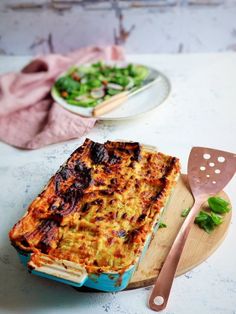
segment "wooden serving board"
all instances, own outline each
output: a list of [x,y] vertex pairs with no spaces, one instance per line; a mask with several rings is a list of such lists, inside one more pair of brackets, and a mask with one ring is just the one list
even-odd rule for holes
[[[148,249],[144,257],[140,263],[129,284],[127,289],[133,289],[150,285],[154,283],[174,240],[185,218],[181,217],[182,210],[192,206],[193,204],[193,198],[188,186],[186,175],[182,175],[179,180],[164,214],[162,221],[167,224],[167,228],[163,228],[159,229],[152,240]],[[207,233],[196,225],[193,225],[187,240],[177,271],[176,276],[183,274],[200,264],[205,260],[217,249],[224,239],[230,224],[232,213],[230,212],[224,215],[224,222],[219,226],[210,234]],[[223,191],[218,195],[229,201],[228,196]]]

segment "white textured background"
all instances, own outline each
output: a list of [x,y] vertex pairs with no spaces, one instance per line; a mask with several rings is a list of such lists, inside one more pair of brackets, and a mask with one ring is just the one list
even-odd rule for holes
[[105,45],[114,43],[123,45],[128,53],[168,53],[232,51],[236,51],[236,0],[145,0],[133,1],[129,0],[123,1],[113,0],[103,1],[69,0],[0,0],[0,54],[21,55],[54,52],[66,52],[86,45],[95,44]]

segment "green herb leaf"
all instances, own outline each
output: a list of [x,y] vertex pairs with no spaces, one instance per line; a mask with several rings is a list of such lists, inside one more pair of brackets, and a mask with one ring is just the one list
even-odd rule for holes
[[113,96],[120,93],[120,91],[118,90],[112,89],[108,89],[107,91],[108,95]]
[[205,230],[207,233],[211,233],[215,228],[216,226],[220,225],[223,221],[223,220],[222,216],[219,215],[214,213],[214,212],[207,213],[206,211],[200,211],[198,215],[196,217],[194,222],[201,228]]
[[222,216],[213,212],[211,212],[210,215],[212,220],[216,226],[221,224],[223,221],[223,220]]
[[166,228],[167,226],[165,223],[161,222],[159,224],[159,228]]
[[[230,211],[231,210],[230,203],[220,197],[212,197],[208,198],[209,211],[200,211],[198,215],[196,217],[194,222],[201,228],[205,230],[207,233],[211,233],[215,228],[223,222],[223,217],[219,214],[224,214]],[[189,213],[191,209],[187,208],[182,211],[181,215],[182,217],[186,217]]]
[[211,210],[216,213],[221,214],[223,214],[228,212],[232,209],[228,206],[231,205],[227,201],[220,197],[210,197],[208,200],[208,204]]
[[189,213],[191,209],[192,208],[187,208],[183,210],[181,214],[181,217],[186,217]]
[[195,223],[197,223],[204,222],[208,220],[210,216],[207,212],[203,211],[200,211],[198,215],[197,215],[195,219]]

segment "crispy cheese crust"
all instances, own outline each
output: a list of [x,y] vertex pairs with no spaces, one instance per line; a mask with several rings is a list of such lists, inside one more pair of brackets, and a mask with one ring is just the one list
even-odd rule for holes
[[86,139],[83,145],[76,150],[59,170],[49,181],[46,187],[30,205],[26,214],[13,228],[9,233],[12,244],[23,251],[48,254],[50,257],[67,260],[78,263],[84,266],[88,272],[96,272],[123,271],[133,264],[141,253],[147,236],[153,229],[172,189],[180,170],[179,162],[177,158],[165,155],[159,152],[154,152],[143,149],[139,143],[112,142],[108,141],[104,145]]

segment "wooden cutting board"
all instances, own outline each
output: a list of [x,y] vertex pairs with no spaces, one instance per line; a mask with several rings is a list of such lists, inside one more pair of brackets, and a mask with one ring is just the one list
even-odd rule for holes
[[[167,228],[162,228],[158,230],[151,243],[143,259],[139,264],[137,269],[133,276],[127,289],[132,289],[147,286],[153,284],[158,274],[172,244],[184,219],[181,215],[182,210],[192,206],[193,204],[193,198],[187,184],[186,175],[182,175],[177,184],[165,213],[162,221],[167,224]],[[196,225],[192,227],[185,246],[177,271],[176,276],[180,275],[194,268],[205,260],[217,249],[224,239],[230,224],[232,214],[231,212],[224,215],[224,222],[219,226],[210,234],[207,233]],[[223,191],[218,195],[229,201],[228,196]]]

